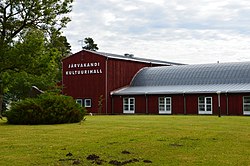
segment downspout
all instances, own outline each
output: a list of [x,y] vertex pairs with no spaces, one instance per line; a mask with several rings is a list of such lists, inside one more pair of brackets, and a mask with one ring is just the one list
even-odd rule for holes
[[217,91],[216,94],[217,92],[218,102],[218,117],[221,117],[221,91]]
[[105,99],[106,97],[105,104],[105,112],[107,115],[108,103],[108,93],[107,95],[108,91],[108,84],[107,86],[108,80],[107,82],[108,78],[108,72],[107,74],[108,70],[108,66],[107,68],[108,62],[108,58],[107,56],[105,63]]
[[62,78],[61,87],[62,89],[61,94],[65,95],[64,94],[64,87],[63,89],[64,85],[64,68],[63,61],[61,61],[62,71],[61,70]]
[[111,108],[112,106],[111,110],[111,114],[114,114],[114,108],[113,97],[111,93],[111,103],[112,101],[111,105],[112,103]]
[[186,115],[187,114],[186,109],[186,99],[185,92],[183,92],[183,98],[184,102],[183,100],[184,104],[184,115]]
[[146,114],[148,114],[148,99],[147,92],[145,92],[145,96],[146,104],[145,102],[146,110]]
[[228,96],[228,91],[226,91],[225,95],[226,93],[226,110],[228,116],[229,114],[229,110],[228,103],[229,105]]

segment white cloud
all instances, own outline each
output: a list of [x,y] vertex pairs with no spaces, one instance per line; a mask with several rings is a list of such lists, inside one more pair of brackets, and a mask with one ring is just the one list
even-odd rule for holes
[[208,63],[220,61],[224,62],[233,61],[250,61],[250,55],[248,55],[250,51],[250,1],[246,0],[225,0],[221,1],[215,0],[189,0],[185,1],[181,0],[126,0],[122,1],[118,0],[109,0],[105,1],[91,0],[75,0],[73,11],[70,15],[72,20],[64,31],[72,47],[73,52],[79,51],[81,47],[77,41],[88,37],[92,37],[99,47],[101,51],[119,54],[132,53],[136,56],[150,58],[187,63]]

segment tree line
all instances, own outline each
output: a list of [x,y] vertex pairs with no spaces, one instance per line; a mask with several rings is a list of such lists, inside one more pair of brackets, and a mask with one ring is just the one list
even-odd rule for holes
[[[4,0],[0,2],[0,116],[2,113],[4,102],[11,101],[15,101],[27,98],[31,87],[34,85],[43,90],[55,90],[57,84],[61,79],[61,59],[71,54],[71,47],[66,37],[62,35],[62,29],[65,28],[70,19],[67,14],[72,11],[72,4],[73,0],[49,0],[51,1],[35,0],[30,1],[24,0]],[[98,50],[97,46],[94,42],[92,38],[85,38],[85,45],[82,49]]]

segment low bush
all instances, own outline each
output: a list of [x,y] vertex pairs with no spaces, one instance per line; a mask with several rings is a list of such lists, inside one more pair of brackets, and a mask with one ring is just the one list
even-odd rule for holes
[[80,122],[84,117],[86,110],[78,104],[77,104],[73,98],[68,96],[51,94],[46,93],[40,95],[36,98],[28,98],[24,100],[17,102],[11,104],[10,110],[6,112],[7,120],[8,118],[8,123],[13,124],[50,124],[71,123]]

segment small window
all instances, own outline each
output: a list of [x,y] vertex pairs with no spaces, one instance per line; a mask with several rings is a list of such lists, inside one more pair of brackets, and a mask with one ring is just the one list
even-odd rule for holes
[[85,99],[84,102],[84,106],[87,107],[91,107],[92,106],[91,99]]
[[159,97],[158,99],[158,103],[159,109],[158,107],[159,111],[159,114],[171,114],[171,97]]
[[198,100],[198,110],[199,114],[212,114],[212,97],[199,97]]
[[127,97],[125,98],[123,98],[123,113],[134,113],[135,111],[135,98]]
[[81,106],[83,106],[83,102],[82,99],[76,99],[76,103],[77,103]]
[[244,97],[243,98],[243,115],[250,115],[250,96],[246,96]]

